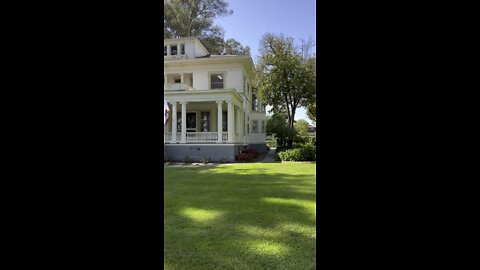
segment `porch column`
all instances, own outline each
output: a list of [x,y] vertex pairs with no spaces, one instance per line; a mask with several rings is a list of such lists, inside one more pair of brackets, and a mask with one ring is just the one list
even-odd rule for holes
[[172,122],[171,120],[172,128],[172,143],[176,143],[177,125],[177,102],[173,102],[172,105]]
[[186,101],[182,101],[181,104],[182,104],[182,108],[181,117],[182,117],[181,124],[181,143],[186,143],[186,107],[187,103]]
[[185,82],[185,77],[184,79],[185,76],[184,75],[186,74],[182,73],[181,74],[181,83],[184,84]]
[[228,139],[228,143],[233,143],[234,141],[234,137],[233,139],[234,133],[234,105],[232,101],[228,101]]
[[222,143],[223,124],[222,123],[223,119],[222,118],[222,107],[223,101],[216,101],[218,109],[217,112],[217,135],[218,133],[217,143]]

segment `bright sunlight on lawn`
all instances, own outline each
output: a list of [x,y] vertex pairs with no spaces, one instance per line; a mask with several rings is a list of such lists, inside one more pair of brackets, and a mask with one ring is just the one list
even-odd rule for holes
[[164,269],[316,269],[315,253],[316,249],[316,186],[315,171],[316,163],[254,163],[221,165],[213,167],[165,168],[164,183]]

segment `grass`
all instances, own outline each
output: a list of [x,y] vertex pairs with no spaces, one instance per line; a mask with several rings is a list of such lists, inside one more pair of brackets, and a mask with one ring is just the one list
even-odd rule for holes
[[214,167],[165,168],[164,187],[164,269],[316,269],[316,194],[315,163],[290,163],[255,163],[219,165]]

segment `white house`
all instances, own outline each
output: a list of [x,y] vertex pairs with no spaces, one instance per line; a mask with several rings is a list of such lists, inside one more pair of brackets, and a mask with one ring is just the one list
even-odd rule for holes
[[248,148],[254,148],[261,152],[266,151],[265,137],[266,121],[265,108],[256,97],[253,82],[254,74],[253,70],[254,66],[251,56],[211,55],[197,38],[164,39],[164,98],[170,108],[170,120],[165,127],[164,141],[165,145],[165,159],[170,160],[199,160],[205,158],[212,161],[218,161],[223,160],[234,161],[236,155],[242,150]]

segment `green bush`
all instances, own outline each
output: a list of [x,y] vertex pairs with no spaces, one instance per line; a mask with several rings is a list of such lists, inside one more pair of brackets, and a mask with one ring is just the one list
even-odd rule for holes
[[276,160],[287,161],[316,161],[316,150],[315,146],[309,145],[305,145],[304,147],[298,148],[288,149],[277,152]]

